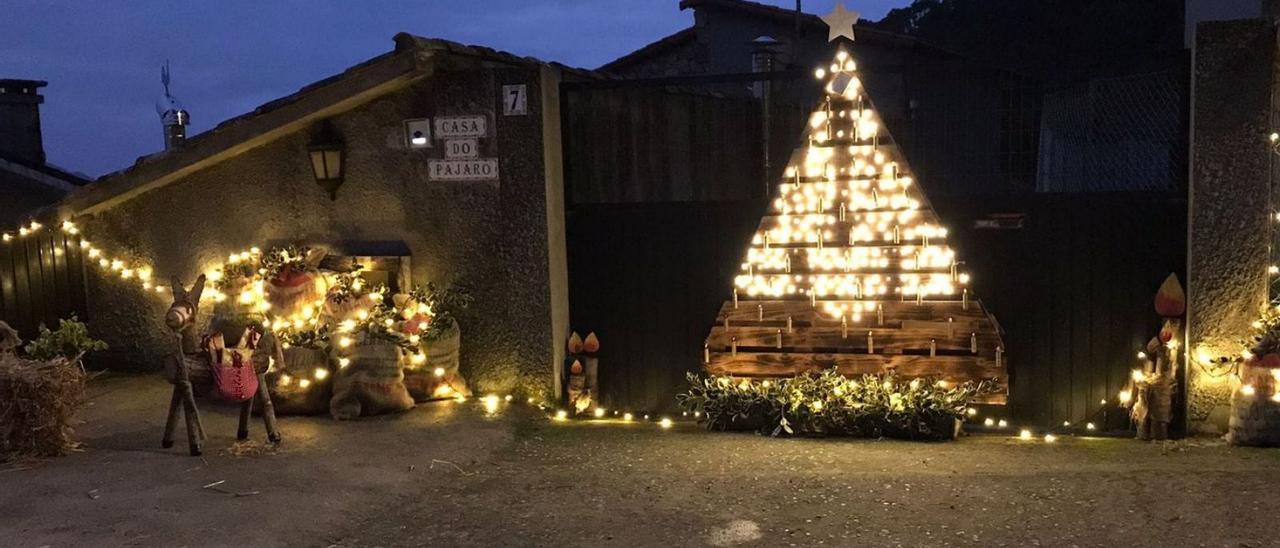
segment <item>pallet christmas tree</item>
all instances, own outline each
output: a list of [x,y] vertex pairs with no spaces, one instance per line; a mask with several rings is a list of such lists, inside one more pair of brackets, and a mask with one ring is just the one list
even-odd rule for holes
[[761,378],[786,377],[831,367],[848,376],[893,371],[904,378],[931,377],[948,382],[993,380],[1001,389],[985,403],[1005,403],[1007,391],[1007,366],[997,323],[967,288],[969,279],[947,242],[948,233],[915,180],[905,159],[885,130],[858,77],[857,66],[840,35],[852,37],[852,20],[848,32],[831,31],[838,44],[831,64],[816,71],[825,93],[809,120],[802,145],[793,154],[770,207],[753,236],[730,299],[724,303],[706,342],[703,367],[711,374]]

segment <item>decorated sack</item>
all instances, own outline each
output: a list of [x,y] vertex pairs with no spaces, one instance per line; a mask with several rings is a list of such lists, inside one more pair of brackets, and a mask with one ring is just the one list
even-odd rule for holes
[[223,335],[219,333],[213,333],[204,340],[212,381],[214,396],[227,402],[240,403],[250,400],[255,394],[259,386],[258,377],[251,358],[258,339],[257,333],[250,328],[241,337],[246,344],[240,348],[226,348]]
[[405,369],[405,383],[410,393],[416,401],[424,401],[469,396],[470,392],[459,371],[460,330],[455,322],[451,322],[451,327],[445,330],[435,339],[426,342],[425,362],[418,364],[410,363]]
[[1228,441],[1234,445],[1272,447],[1280,447],[1280,310],[1269,307],[1258,321],[1254,322],[1254,335],[1244,343],[1251,345],[1243,358],[1236,364],[1239,383],[1232,394],[1228,436]]
[[325,279],[316,268],[327,252],[317,249],[290,247],[281,249],[275,249],[262,258],[262,267],[266,272],[266,296],[274,316],[288,318],[302,313],[306,307],[324,302],[326,298],[327,286]]
[[381,341],[373,341],[353,347],[347,366],[339,368],[335,376],[332,398],[330,402],[330,412],[333,418],[341,420],[374,415],[402,412],[413,408],[414,401],[405,386],[402,369],[403,353],[399,345]]
[[329,408],[333,390],[333,377],[326,349],[302,346],[290,346],[282,350],[283,358],[282,363],[277,364],[267,376],[268,387],[277,413],[283,415],[317,415],[325,413]]
[[405,341],[416,346],[405,369],[406,384],[416,401],[470,396],[470,392],[460,372],[460,356],[461,332],[455,314],[469,306],[471,298],[467,290],[459,285],[453,284],[442,288],[430,283],[424,288],[416,288],[409,293],[393,296],[394,304],[400,315],[400,330],[409,338]]

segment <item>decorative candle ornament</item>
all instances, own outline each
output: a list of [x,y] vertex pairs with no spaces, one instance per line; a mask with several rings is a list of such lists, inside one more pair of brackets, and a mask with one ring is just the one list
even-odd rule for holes
[[926,247],[929,246],[929,237],[927,232],[923,232],[925,233],[922,233],[922,246]]
[[930,344],[930,357],[936,357],[937,347],[936,343],[936,339],[931,339]]
[[996,361],[996,368],[998,369],[1002,367],[1002,361],[1004,350],[1001,346],[996,346],[996,355],[995,359]]
[[962,309],[967,311],[969,307],[969,297],[967,288],[962,289]]
[[842,339],[848,339],[848,317],[844,315],[841,316],[842,335]]
[[977,354],[978,350],[978,344],[976,334],[976,332],[972,332],[970,339],[970,350],[972,354]]
[[793,320],[792,316],[788,316],[786,321],[786,325],[787,333],[791,333],[794,331],[793,324]]
[[[794,184],[794,188],[798,190],[801,182],[801,178],[800,169],[796,167],[795,171]],[[810,140],[810,144],[812,144],[812,137]]]
[[884,314],[883,303],[878,303],[877,306],[877,321],[878,325],[883,326],[884,324]]
[[[733,290],[732,300],[733,298],[733,307],[735,310],[739,308],[739,300],[738,291],[736,287]],[[726,320],[727,323],[727,317]]]
[[900,226],[895,224],[893,231],[893,243],[898,245],[901,241],[901,233]]
[[947,317],[947,335],[949,339],[954,336],[954,317]]
[[839,222],[846,222],[846,205],[841,201],[839,208]]
[[710,362],[710,352],[709,345],[705,344],[704,345],[704,364],[706,364]]
[[790,274],[792,267],[792,263],[789,251],[785,256],[785,272]]
[[737,338],[732,336],[731,341],[731,356],[737,357]]
[[956,261],[953,260],[950,266],[950,275],[953,283],[957,281],[958,277],[958,270]]
[[874,340],[873,331],[869,330],[867,333],[867,346],[868,354],[874,354]]
[[872,191],[872,195],[873,203],[876,208],[879,208],[879,198],[877,189],[873,188]]
[[775,347],[781,350],[783,342],[783,333],[782,329],[778,329],[776,333],[776,342]]
[[730,319],[727,315],[724,319],[723,324],[725,330],[728,330],[730,327]]
[[769,249],[770,245],[770,236],[769,232],[765,232],[764,236],[763,237],[763,248],[765,249]]
[[820,231],[817,236],[818,237],[817,242],[817,247],[819,250],[823,249],[824,239],[824,233]]
[[918,283],[915,289],[916,299],[916,305],[919,306],[923,304],[923,299],[924,293]]
[[817,308],[816,297],[816,292],[812,291],[810,291],[811,306],[814,308]]
[[764,321],[763,305],[758,303],[757,307],[758,317],[758,321]]

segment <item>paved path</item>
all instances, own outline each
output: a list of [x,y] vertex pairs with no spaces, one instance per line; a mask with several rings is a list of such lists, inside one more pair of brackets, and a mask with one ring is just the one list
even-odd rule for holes
[[[978,436],[947,445],[857,440],[770,439],[747,434],[710,434],[686,424],[665,432],[652,424],[614,425],[548,422],[520,405],[487,417],[478,402],[431,404],[397,417],[339,423],[323,418],[283,418],[286,443],[278,452],[232,454],[233,410],[209,410],[210,440],[205,460],[158,447],[168,387],[156,379],[126,378],[95,383],[80,435],[89,445],[83,453],[34,464],[0,467],[0,546],[177,546],[783,546],[1280,546],[1280,451],[1234,449],[1203,440],[1161,446],[1124,440],[1064,439],[1055,445]],[[219,481],[218,488],[240,496],[201,487]]]

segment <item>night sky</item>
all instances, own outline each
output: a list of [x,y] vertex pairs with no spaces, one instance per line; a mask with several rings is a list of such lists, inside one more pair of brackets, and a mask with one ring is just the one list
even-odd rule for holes
[[[50,163],[94,177],[129,166],[138,157],[162,149],[161,128],[154,104],[162,94],[158,68],[168,58],[172,66],[174,94],[192,115],[191,134],[202,132],[225,120],[393,48],[392,37],[399,31],[489,47],[591,69],[692,24],[692,11],[679,11],[678,0],[438,0],[349,2],[336,0],[183,2],[95,0],[91,2],[47,1],[6,1],[0,21],[0,77],[48,80],[42,114],[45,146]],[[846,0],[846,6],[874,20],[910,0]],[[803,0],[805,12],[823,14],[831,10],[837,0]],[[794,7],[793,0],[762,0],[779,6]]]

